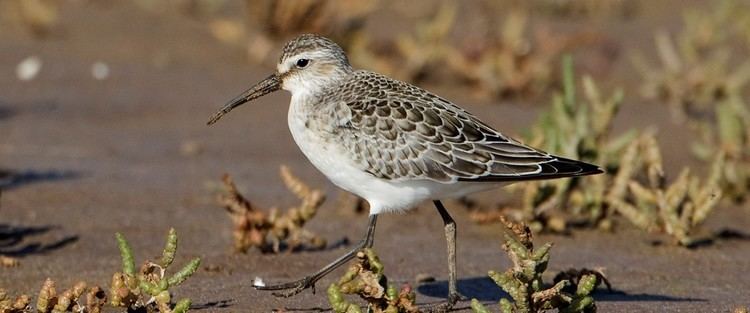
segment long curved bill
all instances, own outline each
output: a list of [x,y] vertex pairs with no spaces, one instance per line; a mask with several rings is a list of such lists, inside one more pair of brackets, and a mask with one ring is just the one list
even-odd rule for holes
[[280,89],[280,81],[277,74],[272,74],[229,102],[220,110],[213,115],[211,117],[207,123],[207,125],[211,125],[217,122],[221,117],[229,112],[233,109],[245,103],[253,100],[262,96]]

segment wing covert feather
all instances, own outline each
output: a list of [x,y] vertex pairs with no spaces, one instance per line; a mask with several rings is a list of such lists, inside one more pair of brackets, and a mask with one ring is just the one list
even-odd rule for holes
[[340,88],[323,96],[322,103],[337,103],[332,111],[336,118],[346,120],[333,130],[347,154],[365,171],[377,177],[388,180],[411,180],[424,179],[442,182],[469,181],[506,181],[527,180],[586,175],[601,172],[598,167],[583,162],[557,157],[524,145],[496,131],[469,113],[446,100],[415,86],[374,73],[359,70]]

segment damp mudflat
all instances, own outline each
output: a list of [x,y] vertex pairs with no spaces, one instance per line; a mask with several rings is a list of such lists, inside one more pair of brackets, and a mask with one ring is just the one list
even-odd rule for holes
[[[41,41],[14,27],[0,27],[0,226],[0,253],[19,258],[20,267],[0,268],[0,286],[14,293],[35,293],[48,276],[62,289],[80,280],[107,288],[113,273],[121,268],[114,232],[122,232],[131,243],[137,262],[158,257],[170,226],[179,232],[180,244],[175,263],[179,266],[198,256],[204,263],[194,276],[174,290],[176,298],[190,297],[197,312],[267,312],[274,309],[305,312],[328,309],[325,288],[343,272],[339,270],[317,283],[317,292],[306,291],[289,299],[280,299],[250,287],[257,276],[269,284],[296,279],[317,269],[346,251],[364,232],[368,216],[335,205],[339,191],[307,162],[293,142],[285,123],[289,95],[281,91],[239,108],[210,128],[204,122],[220,105],[274,70],[271,66],[249,64],[243,51],[219,44],[198,21],[177,14],[153,15],[122,3],[107,5],[80,5],[61,11],[64,29]],[[748,303],[750,258],[750,212],[747,207],[722,205],[706,223],[705,232],[726,232],[734,235],[694,249],[686,249],[667,244],[669,238],[638,231],[623,219],[612,232],[577,230],[568,235],[539,235],[536,243],[554,242],[547,281],[557,272],[571,268],[603,268],[614,290],[599,290],[593,295],[601,312],[725,312]],[[328,240],[330,249],[276,254],[232,254],[231,222],[214,198],[222,173],[230,173],[246,196],[260,207],[295,205],[296,198],[286,190],[277,172],[283,163],[305,182],[327,192],[328,199],[307,227]],[[408,213],[381,216],[374,243],[391,282],[413,284],[419,304],[441,301],[447,294],[447,265],[441,218],[431,206],[426,205]],[[487,270],[504,270],[511,264],[501,249],[500,225],[477,225],[470,221],[466,209],[447,204],[458,224],[459,292],[490,304],[506,296],[486,275]],[[682,165],[700,165],[689,156],[687,127],[672,121],[665,106],[641,102],[636,96],[627,99],[616,128],[657,126],[668,173],[674,176]],[[505,133],[518,134],[535,119],[538,111],[549,103],[548,97],[507,101],[476,100],[457,87],[428,87],[454,101]],[[601,23],[621,45],[651,45],[651,36],[633,37],[647,26],[631,27],[605,22]],[[639,78],[622,57],[614,66],[607,83],[636,90]],[[32,81],[19,81],[15,74],[17,64],[32,54],[42,59],[42,68]],[[644,25],[673,25],[680,19],[658,9],[662,15],[644,14]],[[478,198],[487,203],[512,201],[508,192],[498,191],[481,194]],[[96,62],[104,62],[108,70],[104,79],[96,79],[90,71]],[[436,282],[416,283],[416,276],[433,276]],[[467,300],[456,307],[469,312]]]

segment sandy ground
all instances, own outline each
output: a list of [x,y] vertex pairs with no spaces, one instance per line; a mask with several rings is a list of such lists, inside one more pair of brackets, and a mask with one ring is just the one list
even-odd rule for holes
[[[230,253],[230,220],[215,203],[208,183],[217,181],[223,172],[230,172],[248,197],[262,206],[294,204],[295,199],[285,189],[277,173],[279,164],[289,164],[301,178],[327,191],[330,199],[309,227],[332,242],[356,241],[363,232],[367,217],[334,207],[337,191],[304,158],[293,143],[285,123],[288,95],[280,92],[237,110],[213,127],[205,127],[206,118],[223,103],[273,69],[248,65],[243,52],[219,45],[199,22],[174,14],[155,16],[122,4],[102,6],[78,4],[63,10],[63,29],[45,40],[35,40],[18,28],[2,26],[0,36],[0,167],[9,172],[0,181],[3,191],[0,218],[0,252],[21,258],[20,268],[0,268],[0,286],[16,292],[35,292],[47,276],[66,286],[81,279],[104,286],[119,267],[119,256],[113,234],[119,230],[130,240],[138,261],[159,255],[167,229],[173,225],[181,235],[177,264],[199,255],[216,272],[203,269],[176,290],[176,297],[191,297],[194,309],[206,312],[263,312],[283,308],[310,311],[327,308],[324,290],[340,271],[318,282],[318,293],[305,292],[290,299],[278,299],[249,287],[256,275],[271,283],[294,279],[314,270],[343,253],[348,246],[339,245],[323,251],[273,255]],[[693,250],[651,244],[659,237],[642,233],[622,223],[615,233],[579,230],[568,236],[540,236],[536,242],[554,241],[548,281],[556,272],[572,267],[603,267],[616,291],[599,291],[594,295],[602,312],[726,312],[735,307],[749,304],[750,240],[725,240]],[[438,282],[417,286],[419,303],[436,302],[447,294],[445,252],[441,220],[430,206],[406,214],[381,217],[374,244],[392,281],[413,283],[418,274],[434,275]],[[469,221],[466,210],[452,210],[459,229],[459,289],[463,294],[492,304],[505,295],[485,275],[488,269],[504,270],[510,264],[500,247],[499,226],[478,226]],[[671,170],[690,162],[685,147],[689,133],[669,120],[665,108],[630,98],[617,127],[657,125]],[[534,119],[537,107],[514,103],[489,105],[462,95],[457,90],[437,90],[504,131],[518,132]],[[729,229],[743,233],[750,225],[749,208],[723,207],[706,223],[709,231]],[[38,55],[45,63],[37,78],[29,83],[16,80],[15,65],[29,55]],[[632,40],[618,31],[637,32],[651,28],[626,24],[612,26],[623,46],[650,43],[650,39]],[[109,64],[111,77],[101,81],[91,78],[90,67],[99,60]],[[635,85],[637,79],[621,60],[612,74],[631,73],[629,78],[610,80],[613,84]],[[661,20],[655,14],[644,14],[644,19],[671,25],[676,18]],[[198,145],[201,153],[185,155],[183,145]],[[497,192],[483,195],[507,200],[507,194]],[[457,308],[468,311],[468,302],[461,302]]]

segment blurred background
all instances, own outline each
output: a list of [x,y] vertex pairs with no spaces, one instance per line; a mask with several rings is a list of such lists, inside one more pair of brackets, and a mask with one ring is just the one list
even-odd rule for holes
[[[750,222],[745,196],[750,184],[750,116],[747,105],[750,70],[750,3],[746,1],[620,0],[329,1],[151,0],[0,0],[0,253],[20,259],[20,268],[0,268],[0,285],[28,293],[49,276],[66,284],[81,278],[106,284],[119,263],[113,232],[125,232],[136,250],[156,254],[169,225],[179,230],[185,256],[202,256],[209,267],[181,291],[211,311],[325,306],[324,296],[308,293],[281,301],[251,290],[249,281],[257,275],[280,281],[306,274],[339,254],[349,238],[358,239],[367,218],[317,172],[297,150],[285,125],[289,94],[280,91],[238,109],[213,127],[204,126],[208,117],[224,103],[273,71],[284,42],[302,33],[318,33],[331,38],[345,49],[354,67],[379,72],[424,87],[464,107],[504,133],[553,152],[602,164],[612,174],[591,184],[615,186],[615,175],[633,159],[623,159],[627,147],[635,142],[661,150],[658,167],[648,167],[649,159],[632,179],[658,189],[651,169],[664,167],[660,179],[672,183],[687,167],[696,178],[688,194],[720,194],[700,187],[710,185],[720,189],[721,201],[707,216],[685,217],[683,208],[675,213],[710,236],[727,230],[732,240],[692,251],[665,244],[674,235],[679,245],[694,245],[693,230],[682,236],[653,212],[635,212],[613,200],[603,207],[611,193],[603,189],[597,194],[556,184],[551,194],[566,194],[545,208],[540,185],[487,193],[455,203],[463,262],[458,275],[471,278],[461,284],[482,301],[497,301],[495,286],[481,279],[487,271],[508,265],[500,250],[495,211],[532,224],[545,240],[556,241],[555,268],[605,266],[619,293],[597,297],[605,311],[630,311],[664,305],[665,310],[726,310],[746,300],[748,281],[736,281],[734,271],[750,268],[746,230]],[[329,195],[318,217],[307,225],[334,246],[322,251],[275,255],[231,253],[231,224],[214,199],[221,173],[231,173],[246,196],[266,207],[285,207],[295,203],[277,174],[279,165],[288,164],[297,175]],[[406,282],[422,272],[444,278],[441,220],[429,208],[409,213],[420,218],[384,217],[376,242],[391,275]],[[637,190],[627,195],[624,176],[618,200],[642,206]],[[421,290],[418,297],[441,297],[443,284]],[[437,251],[426,257],[421,251]]]

